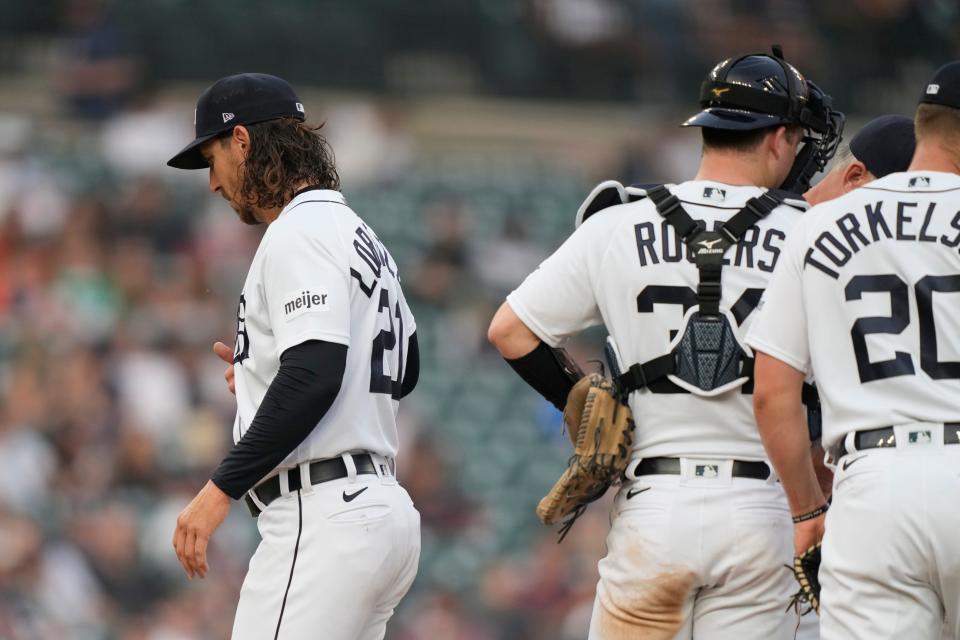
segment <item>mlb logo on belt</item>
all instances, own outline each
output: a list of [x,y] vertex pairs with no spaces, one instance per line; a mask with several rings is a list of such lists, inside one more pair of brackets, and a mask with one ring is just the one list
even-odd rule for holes
[[932,433],[928,430],[921,430],[919,431],[910,431],[908,434],[908,442],[912,444],[928,444],[932,442]]
[[699,478],[715,478],[719,476],[719,465],[715,464],[697,464],[695,467],[695,476]]

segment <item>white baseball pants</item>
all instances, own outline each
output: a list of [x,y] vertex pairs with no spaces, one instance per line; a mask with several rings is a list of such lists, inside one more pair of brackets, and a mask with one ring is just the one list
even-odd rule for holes
[[232,634],[233,640],[262,640],[271,638],[285,640],[378,640],[384,637],[387,622],[416,577],[420,553],[420,518],[408,494],[391,475],[357,475],[323,483],[275,499],[260,515],[257,522],[262,540],[251,560],[241,591]]
[[[821,568],[821,631],[823,640],[938,640],[942,638],[960,638],[960,453],[960,445],[943,445],[941,425],[917,423],[895,427],[897,448],[869,449],[848,454],[838,461],[834,479],[833,502],[827,516]],[[910,433],[930,432],[933,438],[910,437]]]
[[[786,499],[774,476],[767,480],[731,477],[731,461],[708,461],[719,470],[715,477],[699,477],[693,472],[699,460],[682,459],[682,475],[648,475],[624,484],[614,502],[612,527],[607,539],[608,554],[599,564],[600,575],[589,634],[590,640],[641,638],[646,640],[731,639],[793,640],[798,624],[798,614],[787,606],[798,587],[788,566],[793,564],[792,525]],[[816,624],[810,633],[816,638]]]

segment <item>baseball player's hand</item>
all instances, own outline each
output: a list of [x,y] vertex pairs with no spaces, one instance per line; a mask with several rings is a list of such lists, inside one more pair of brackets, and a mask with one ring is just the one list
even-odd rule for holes
[[825,514],[822,514],[815,518],[794,524],[794,541],[795,555],[801,555],[805,552],[812,546],[820,542],[824,535]]
[[227,383],[228,388],[231,393],[235,395],[234,367],[233,360],[233,350],[224,343],[217,341],[213,346],[214,353],[222,360],[228,364],[224,373],[224,377]]
[[214,531],[218,528],[228,513],[231,505],[231,499],[216,486],[211,480],[206,485],[178,516],[173,539],[173,545],[179,560],[190,578],[197,576],[205,578],[208,568],[206,554],[207,544]]

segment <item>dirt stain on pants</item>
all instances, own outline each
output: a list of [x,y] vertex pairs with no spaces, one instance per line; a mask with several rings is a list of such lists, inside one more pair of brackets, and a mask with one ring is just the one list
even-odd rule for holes
[[612,593],[601,584],[597,590],[600,609],[596,627],[602,640],[672,640],[684,622],[684,605],[695,579],[694,572],[684,569],[666,571],[638,584],[632,589],[618,589],[617,593]]

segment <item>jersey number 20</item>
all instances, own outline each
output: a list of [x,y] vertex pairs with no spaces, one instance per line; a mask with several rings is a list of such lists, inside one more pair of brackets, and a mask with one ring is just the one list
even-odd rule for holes
[[[909,352],[895,351],[894,358],[877,362],[870,361],[865,337],[870,334],[901,334],[910,323],[910,306],[908,286],[899,276],[893,274],[853,276],[845,288],[846,301],[860,300],[863,293],[887,293],[890,297],[890,315],[859,318],[852,324],[851,335],[861,383],[903,375],[915,375],[914,361]],[[933,306],[933,293],[960,293],[960,275],[944,276],[926,276],[917,281],[914,287],[919,328],[920,368],[934,379],[960,379],[960,362],[942,362],[938,360],[937,337]]]
[[[404,349],[405,343],[404,328],[400,304],[396,302],[392,315],[388,291],[381,287],[378,308],[378,314],[385,311],[389,324],[389,330],[381,330],[373,339],[371,354],[371,373],[369,389],[371,393],[379,393],[388,394],[395,399],[399,399],[401,395],[402,374],[404,366]],[[395,357],[386,362],[384,357],[386,351],[391,351]],[[398,376],[395,381],[389,373],[392,371]],[[385,368],[388,373],[384,374]]]

